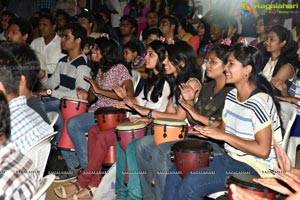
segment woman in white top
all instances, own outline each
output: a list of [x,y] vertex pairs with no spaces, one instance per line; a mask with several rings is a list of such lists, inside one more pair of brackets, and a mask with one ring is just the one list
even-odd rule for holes
[[[267,39],[265,43],[266,45],[266,54],[265,59],[263,64],[265,64],[261,71],[268,81],[270,81],[273,86],[279,80],[287,83],[288,87],[290,86],[295,73],[295,68],[297,60],[296,56],[296,52],[297,48],[295,43],[292,38],[291,32],[284,27],[280,25],[274,25],[270,30],[267,35]],[[276,95],[282,95],[278,90]]]
[[[272,92],[272,88],[265,78],[257,74],[260,58],[259,52],[255,47],[243,45],[239,43],[232,46],[225,69],[226,83],[234,84],[236,88],[230,91],[227,95],[223,111],[222,123],[218,128],[197,125],[192,133],[202,138],[209,138],[225,142],[225,153],[222,153],[219,148],[214,147],[214,159],[209,163],[209,167],[198,169],[187,175],[182,179],[178,174],[171,173],[167,175],[164,197],[165,200],[173,200],[198,199],[212,193],[224,190],[226,177],[235,173],[243,173],[255,175],[259,175],[263,177],[273,176],[272,171],[274,166],[277,166],[277,162],[276,157],[272,143],[272,138],[275,138],[280,144],[282,137],[280,122],[276,106],[271,95],[264,92]],[[176,170],[174,166],[171,171]]]

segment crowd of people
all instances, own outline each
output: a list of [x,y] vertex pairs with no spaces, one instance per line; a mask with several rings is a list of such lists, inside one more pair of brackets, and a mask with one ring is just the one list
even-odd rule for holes
[[[93,196],[102,179],[102,165],[111,146],[116,146],[116,169],[115,192],[118,200],[198,199],[226,189],[226,178],[237,172],[246,172],[257,177],[253,181],[280,193],[280,198],[294,199],[300,195],[300,170],[292,167],[288,156],[281,146],[285,131],[282,127],[279,101],[289,102],[291,106],[300,106],[299,72],[300,60],[300,17],[298,12],[292,17],[256,10],[240,16],[240,20],[233,14],[227,17],[219,6],[213,7],[200,18],[193,15],[197,7],[194,1],[175,0],[156,1],[131,0],[104,2],[92,10],[82,9],[75,14],[51,7],[41,9],[28,17],[28,13],[14,13],[8,5],[1,13],[0,57],[0,171],[4,172],[0,177],[0,195],[7,199],[31,199],[39,187],[38,175],[25,172],[32,168],[32,161],[24,156],[30,147],[54,131],[58,132],[52,142],[53,148],[58,150],[65,161],[67,173],[57,173],[54,181],[63,183],[53,190],[60,199],[80,199]],[[184,139],[206,142],[213,147],[213,157],[208,166],[194,171],[182,178],[170,158],[171,148],[177,141],[157,144],[152,133],[153,122],[160,119],[177,120],[188,124],[188,133]],[[129,117],[124,120],[133,123],[143,122],[147,128],[146,135],[132,140],[125,149],[120,146],[114,127],[102,130],[94,119],[95,112],[99,109],[108,107],[127,111]],[[76,101],[89,102],[87,111],[64,121],[61,104],[66,97]],[[265,199],[241,190],[237,185],[231,184],[232,199]],[[72,149],[60,148],[58,144],[65,128],[73,145]],[[291,134],[299,137],[300,108]],[[46,112],[58,112],[58,118],[53,129]],[[133,72],[140,74],[139,83],[134,83]],[[125,170],[138,173],[129,173],[125,182]],[[19,176],[9,176],[10,172]],[[18,173],[21,168],[24,173]]]

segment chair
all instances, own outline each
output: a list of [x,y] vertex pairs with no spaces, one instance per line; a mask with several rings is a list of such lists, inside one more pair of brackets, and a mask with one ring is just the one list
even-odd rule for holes
[[59,116],[60,115],[56,112],[47,112],[47,115],[50,122],[50,126],[53,127],[57,120]]
[[30,158],[33,162],[34,164],[34,168],[38,170],[39,172],[39,178],[41,179],[43,176],[47,162],[49,156],[51,145],[51,141],[53,138],[57,133],[58,132],[54,132],[47,136],[46,136],[32,146],[25,152],[22,153],[24,153],[26,157]]
[[291,129],[295,120],[297,115],[297,111],[296,106],[290,103],[282,101],[280,101],[281,111],[280,115],[282,123],[282,127],[283,127],[285,131],[284,136],[282,142],[282,148],[286,151],[289,141],[289,140]]
[[46,195],[46,191],[50,186],[54,180],[55,179],[55,175],[54,174],[50,174],[44,177],[40,180],[40,184],[38,189],[34,196],[33,195],[32,200],[44,200]]
[[135,70],[131,70],[132,75],[132,79],[134,91],[135,91],[140,80],[141,76],[139,72]]

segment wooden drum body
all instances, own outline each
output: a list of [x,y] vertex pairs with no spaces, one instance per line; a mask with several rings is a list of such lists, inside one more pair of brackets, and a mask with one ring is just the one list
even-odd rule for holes
[[209,163],[213,158],[213,149],[212,145],[204,141],[194,140],[183,140],[185,141],[180,141],[174,144],[171,148],[171,154],[173,154],[174,158],[174,160],[177,171],[181,172],[181,176],[184,177],[189,173],[199,168],[209,167]]
[[74,146],[68,134],[67,129],[67,121],[71,118],[80,114],[87,112],[88,105],[88,101],[83,100],[74,98],[67,97],[63,97],[61,100],[61,102],[60,107],[62,116],[64,123],[63,129],[57,145],[58,148],[67,149],[67,150],[74,149]]
[[187,125],[185,121],[174,119],[162,118],[158,118],[153,121],[153,125],[154,139],[155,144],[158,145],[162,143],[173,141],[183,140],[187,132]]

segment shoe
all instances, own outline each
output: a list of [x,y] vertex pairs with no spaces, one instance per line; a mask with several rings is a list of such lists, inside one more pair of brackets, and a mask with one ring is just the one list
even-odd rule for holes
[[[75,194],[73,196],[67,197],[67,200],[73,200],[86,199],[88,197],[93,197],[97,189],[97,187],[92,187],[88,186],[85,188],[83,188]],[[84,193],[83,195],[79,193]]]
[[54,182],[58,182],[56,183],[62,182],[69,181],[77,178],[82,171],[82,170],[79,166],[75,168],[71,167],[69,168],[65,171],[61,172],[58,174],[57,173],[54,181]]
[[[73,195],[74,194],[79,193],[77,192],[81,191],[81,189],[77,183],[78,182],[70,182],[70,183],[56,187],[55,189],[54,187],[54,192],[58,197],[66,199],[67,198]],[[71,186],[69,185],[74,185],[76,189],[75,191],[76,192],[68,195],[67,195],[65,187],[67,186]]]

